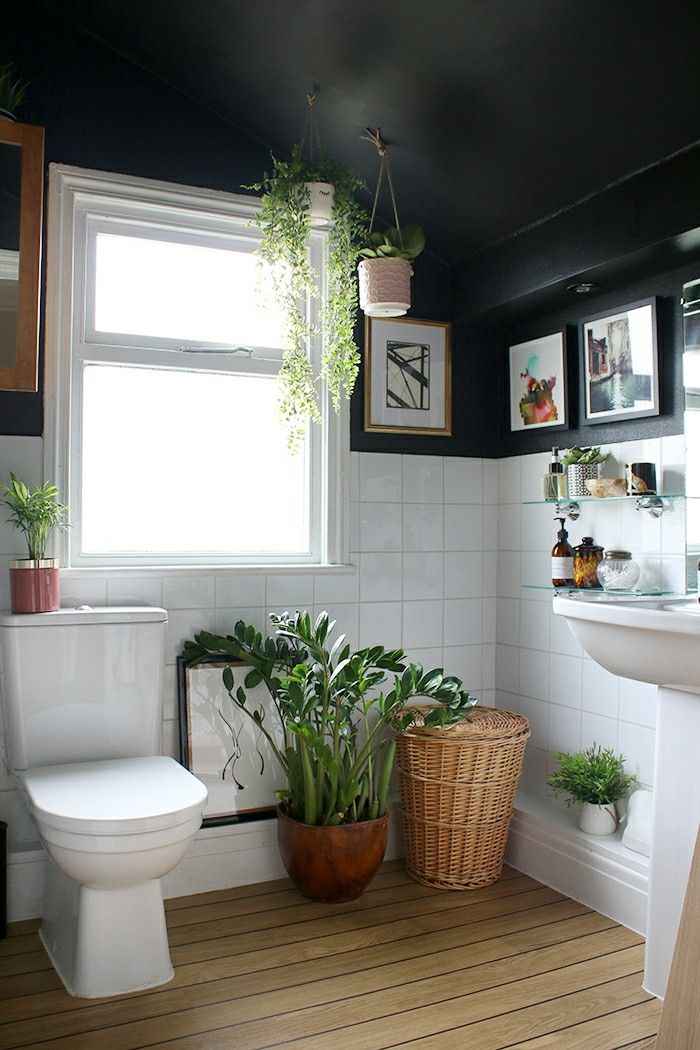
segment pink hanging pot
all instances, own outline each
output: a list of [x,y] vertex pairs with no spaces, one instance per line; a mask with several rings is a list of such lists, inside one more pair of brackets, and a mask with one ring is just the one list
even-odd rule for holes
[[358,268],[360,307],[368,317],[394,317],[406,314],[411,304],[411,284],[412,268],[409,260],[393,258],[366,258],[359,263]]

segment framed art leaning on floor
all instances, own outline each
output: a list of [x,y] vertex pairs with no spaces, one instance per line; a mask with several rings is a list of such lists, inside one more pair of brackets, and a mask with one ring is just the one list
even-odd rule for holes
[[402,433],[422,435],[450,436],[452,432],[451,324],[408,318],[392,318],[380,319],[367,317],[365,327],[365,407],[364,430],[370,432]]

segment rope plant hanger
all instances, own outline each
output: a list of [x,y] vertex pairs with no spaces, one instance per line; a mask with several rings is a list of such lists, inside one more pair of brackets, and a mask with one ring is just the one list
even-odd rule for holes
[[[367,128],[364,137],[375,146],[380,160],[379,169],[369,229],[368,245],[360,251],[361,260],[359,267],[360,304],[366,315],[374,317],[400,316],[406,313],[411,304],[410,278],[413,272],[410,263],[423,249],[425,241],[422,228],[416,225],[400,227],[396,197],[387,144],[382,137],[380,128],[374,129]],[[395,225],[382,232],[373,232],[381,188],[386,175]]]
[[[293,147],[289,162],[272,157],[273,170],[252,188],[263,192],[258,222],[262,238],[257,254],[269,264],[275,296],[285,321],[284,355],[280,373],[280,414],[287,425],[290,448],[296,448],[305,437],[308,421],[320,422],[325,389],[335,410],[339,411],[342,397],[350,398],[359,368],[359,352],[354,340],[354,326],[357,307],[355,264],[361,244],[366,243],[366,216],[354,197],[362,182],[352,170],[336,161],[322,145],[316,117],[316,90],[306,95],[307,113],[300,141]],[[312,228],[327,228],[325,276],[327,292],[317,327],[311,323],[311,303],[319,298],[319,278],[311,263],[309,249]],[[320,373],[315,375],[309,350],[320,337],[322,349]]]

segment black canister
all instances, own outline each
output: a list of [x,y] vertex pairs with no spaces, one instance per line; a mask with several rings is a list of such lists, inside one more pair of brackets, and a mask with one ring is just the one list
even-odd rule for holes
[[626,463],[625,474],[627,495],[635,495],[656,494],[656,467],[654,463],[646,462]]

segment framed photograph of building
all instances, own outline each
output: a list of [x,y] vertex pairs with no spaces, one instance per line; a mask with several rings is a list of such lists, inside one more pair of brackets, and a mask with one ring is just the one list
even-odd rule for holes
[[[181,761],[208,789],[209,794],[204,813],[203,826],[213,826],[275,817],[277,801],[274,792],[280,781],[280,772],[270,745],[259,728],[231,699],[223,683],[223,667],[231,666],[234,676],[234,692],[253,668],[240,661],[211,661],[189,668],[180,657],[178,665]],[[262,713],[269,732],[276,722],[271,713],[273,701],[263,683],[245,692]]]
[[406,318],[366,318],[365,333],[365,406],[364,431],[441,436],[450,436],[452,432],[451,343],[451,326],[445,323]]
[[567,409],[566,355],[566,332],[563,330],[509,347],[510,391],[510,431],[534,430],[541,428],[568,428]]
[[582,322],[582,351],[583,403],[586,423],[591,424],[659,415],[659,392],[657,302],[654,297],[625,307],[589,318]]

